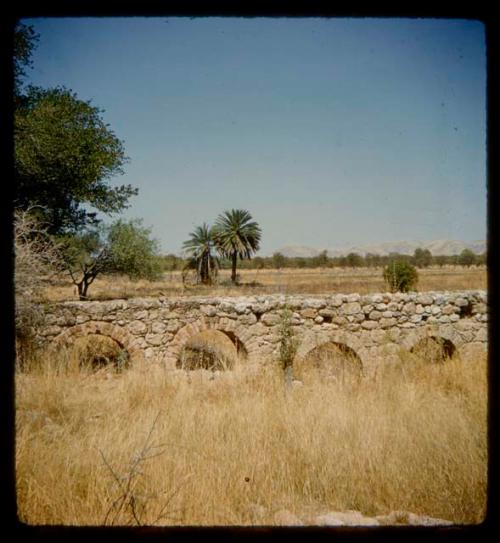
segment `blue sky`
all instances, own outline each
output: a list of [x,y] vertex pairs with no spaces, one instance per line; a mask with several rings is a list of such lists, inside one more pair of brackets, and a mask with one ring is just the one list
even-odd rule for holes
[[27,82],[44,86],[63,85],[104,110],[103,117],[123,142],[129,159],[124,174],[112,180],[113,184],[129,183],[140,189],[124,217],[142,217],[166,252],[178,252],[195,225],[213,222],[221,211],[233,208],[248,209],[264,230],[260,254],[269,254],[287,244],[307,245],[321,249],[399,240],[458,239],[468,241],[486,238],[486,57],[483,24],[473,20],[300,18],[176,18],[59,18],[25,19],[41,35]]

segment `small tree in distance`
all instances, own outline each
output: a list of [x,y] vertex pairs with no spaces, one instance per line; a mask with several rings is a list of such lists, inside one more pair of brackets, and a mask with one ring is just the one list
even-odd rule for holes
[[283,254],[279,252],[275,252],[272,256],[273,267],[278,270],[284,267],[286,263],[286,258]]
[[408,262],[403,260],[393,260],[384,268],[383,275],[384,279],[388,286],[391,292],[408,292],[415,289],[418,281],[418,274],[416,268]]
[[112,273],[122,273],[134,279],[144,278],[154,280],[160,278],[161,270],[158,242],[150,237],[150,229],[143,227],[140,219],[126,221],[119,220],[108,227],[101,226],[95,229],[76,235],[64,238],[65,267],[73,282],[77,286],[79,299],[86,300],[88,296],[88,289],[98,275]]
[[424,268],[429,267],[432,263],[433,258],[432,254],[429,249],[416,248],[413,256],[414,264],[419,268]]
[[359,254],[352,252],[346,256],[346,260],[347,266],[354,268],[361,267],[363,266],[363,259]]
[[475,253],[469,249],[464,249],[460,254],[458,257],[458,264],[464,266],[469,267],[474,264],[475,264],[477,258]]

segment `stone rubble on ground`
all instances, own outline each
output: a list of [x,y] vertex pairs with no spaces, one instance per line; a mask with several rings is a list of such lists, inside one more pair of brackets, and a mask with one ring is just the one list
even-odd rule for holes
[[[419,515],[406,511],[393,511],[385,515],[378,515],[374,517],[365,516],[361,512],[352,510],[344,511],[327,512],[317,515],[300,517],[286,509],[281,509],[273,514],[273,524],[280,526],[323,526],[327,527],[344,526],[449,526],[454,524],[450,521],[423,515]],[[252,504],[249,508],[253,522],[257,523],[265,517],[266,513],[266,508],[260,505]]]

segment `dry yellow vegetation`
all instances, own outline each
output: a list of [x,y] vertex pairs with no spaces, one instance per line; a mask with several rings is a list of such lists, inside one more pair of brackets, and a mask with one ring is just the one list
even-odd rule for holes
[[487,471],[487,381],[485,356],[469,360],[451,359],[440,365],[402,356],[400,365],[378,372],[375,378],[341,382],[317,378],[312,371],[302,386],[286,388],[278,364],[253,372],[244,371],[242,360],[230,371],[215,373],[207,371],[166,371],[155,365],[135,366],[118,374],[107,366],[98,371],[69,362],[61,352],[61,360],[31,361],[32,365],[16,372],[16,467],[18,515],[23,522],[34,524],[95,525],[267,525],[276,523],[276,512],[285,509],[302,517],[329,511],[357,510],[366,515],[377,515],[400,509],[462,523],[479,523],[485,515]]
[[[212,286],[195,285],[188,287],[183,287],[181,271],[165,272],[161,280],[153,282],[146,280],[131,280],[123,276],[105,276],[97,278],[88,293],[91,299],[109,299],[156,296],[210,295],[231,296],[280,293],[287,294],[323,294],[356,292],[362,294],[388,291],[382,276],[382,269],[363,269],[319,268],[315,269],[248,270],[239,270],[240,286],[233,286],[230,282],[230,270],[223,270],[219,273],[218,285]],[[430,268],[419,270],[419,282],[417,286],[419,291],[462,290],[487,289],[487,272],[485,267],[470,267],[450,266],[442,268]],[[78,299],[74,285],[68,280],[63,278],[58,283],[46,288],[45,298],[54,301]]]

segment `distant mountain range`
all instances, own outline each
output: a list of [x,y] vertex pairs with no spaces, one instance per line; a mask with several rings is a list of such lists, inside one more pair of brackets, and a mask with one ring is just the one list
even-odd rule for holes
[[[477,254],[483,254],[486,250],[486,242],[481,240],[468,242],[453,240],[434,240],[432,241],[401,241],[387,242],[376,244],[346,247],[334,249],[327,249],[328,256],[333,257],[344,256],[350,253],[356,253],[364,257],[367,253],[382,255],[387,255],[391,253],[408,254],[412,255],[417,248],[428,249],[434,256],[439,255],[445,255],[447,256],[459,254],[466,248]],[[310,257],[317,256],[323,249],[301,245],[288,245],[280,248],[276,251],[288,257]]]

